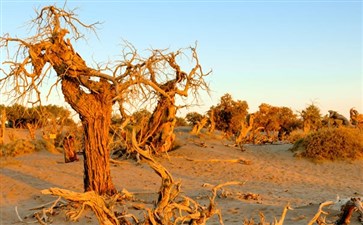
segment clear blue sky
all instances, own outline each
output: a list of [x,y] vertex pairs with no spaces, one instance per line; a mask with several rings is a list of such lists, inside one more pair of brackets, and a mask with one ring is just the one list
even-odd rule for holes
[[[99,21],[103,22],[98,31],[99,40],[91,33],[87,34],[88,42],[81,42],[74,45],[75,49],[89,62],[104,62],[109,59],[116,60],[122,48],[122,39],[130,42],[140,51],[150,48],[169,48],[173,50],[193,45],[197,40],[200,60],[205,70],[212,69],[213,73],[208,79],[212,90],[210,99],[206,94],[202,98],[202,106],[191,108],[191,111],[205,112],[211,105],[216,105],[223,94],[230,93],[234,99],[246,100],[250,107],[250,112],[256,111],[262,102],[277,106],[286,106],[299,111],[314,102],[325,115],[330,108],[348,116],[349,108],[354,107],[363,114],[362,41],[362,1],[351,1],[347,0],[327,1],[302,0],[298,1],[155,1],[68,1],[66,7],[71,9],[78,7],[77,13],[81,19],[87,23]],[[24,23],[34,17],[34,9],[57,2],[57,6],[62,7],[65,1],[1,1],[1,35],[8,33],[22,37],[26,36]],[[51,97],[52,104],[60,102],[53,102],[59,96]]]

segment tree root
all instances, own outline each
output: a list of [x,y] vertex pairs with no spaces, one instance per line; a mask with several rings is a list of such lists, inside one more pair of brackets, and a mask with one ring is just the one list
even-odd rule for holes
[[352,198],[342,206],[341,210],[342,212],[340,217],[336,222],[335,224],[340,225],[345,225],[350,223],[350,219],[354,212],[357,211],[361,215],[359,216],[360,220],[362,220],[363,214],[363,209],[362,202],[360,198],[354,198],[354,197]]
[[186,222],[194,225],[205,224],[208,219],[214,215],[218,215],[220,224],[223,224],[222,216],[220,211],[216,206],[215,199],[217,195],[217,191],[224,186],[231,185],[242,184],[239,182],[229,182],[215,186],[212,190],[212,196],[209,198],[210,202],[208,207],[203,207],[189,197],[182,196],[182,201],[177,202],[175,198],[179,197],[180,189],[180,182],[174,182],[171,174],[159,163],[155,160],[152,157],[149,149],[141,149],[136,139],[136,133],[134,128],[132,135],[132,141],[133,147],[140,155],[142,159],[146,161],[153,170],[160,176],[162,180],[159,194],[159,198],[154,210],[147,209],[147,223],[154,225],[177,224],[182,224]]
[[211,163],[220,162],[235,163],[239,163],[247,165],[251,165],[253,163],[249,160],[246,160],[242,158],[236,159],[208,159],[202,160],[198,159],[194,159],[186,157],[184,157],[185,159],[189,161],[200,162],[213,162]]
[[235,159],[195,159],[187,157],[181,156],[172,156],[175,158],[182,158],[188,161],[199,162],[206,162],[217,163],[221,162],[232,163],[239,163],[247,165],[251,165],[252,163],[252,161],[241,158]]
[[121,196],[117,194],[110,198],[109,200],[104,197],[100,196],[93,191],[83,193],[79,193],[63,189],[57,188],[48,188],[50,189],[41,190],[42,194],[59,196],[71,201],[74,202],[80,203],[81,205],[80,209],[73,211],[69,211],[67,214],[70,220],[75,221],[79,219],[86,206],[89,206],[94,212],[100,224],[105,225],[118,225],[120,224],[114,213],[112,211],[112,207],[115,203]]

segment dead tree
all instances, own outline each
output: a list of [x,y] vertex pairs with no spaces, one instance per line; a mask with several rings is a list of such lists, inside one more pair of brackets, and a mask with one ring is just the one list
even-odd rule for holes
[[363,127],[363,114],[359,114],[359,113],[356,109],[352,108],[350,110],[350,118],[351,124],[357,127]]
[[155,92],[158,97],[158,103],[150,120],[141,135],[144,145],[148,145],[160,151],[166,151],[170,149],[174,138],[173,133],[176,112],[175,95],[186,96],[190,90],[196,95],[198,89],[207,87],[203,79],[204,75],[199,63],[195,48],[190,48],[195,65],[189,73],[182,71],[175,59],[182,51],[168,53],[164,51],[154,50],[149,58],[141,58],[131,44],[127,44],[123,53],[123,59],[113,66],[108,65],[103,68],[90,68],[83,59],[73,48],[71,40],[77,41],[83,37],[79,29],[87,29],[94,30],[97,24],[87,25],[81,22],[73,11],[67,11],[51,6],[43,8],[32,22],[36,31],[36,35],[27,39],[13,38],[8,35],[1,38],[1,47],[12,49],[9,45],[17,44],[18,50],[13,58],[9,56],[9,60],[3,63],[9,67],[2,70],[4,77],[0,77],[1,88],[10,88],[19,99],[28,96],[36,96],[36,100],[33,104],[39,103],[41,98],[40,85],[49,78],[51,69],[55,70],[57,80],[51,87],[48,94],[55,86],[60,85],[66,101],[78,113],[83,126],[84,134],[84,191],[94,191],[99,194],[112,194],[116,193],[110,174],[110,161],[109,132],[111,121],[112,106],[118,102],[122,116],[126,119],[125,104],[130,103],[138,98],[150,99]]
[[330,119],[341,121],[344,126],[349,126],[347,127],[351,126],[351,125],[348,119],[342,115],[336,112],[336,111],[331,110],[327,111],[329,112],[329,118],[332,118]]
[[[111,76],[107,75],[87,66],[85,61],[81,57],[73,48],[70,39],[65,36],[71,32],[76,41],[81,36],[76,25],[87,28],[92,29],[92,25],[86,25],[79,21],[73,12],[68,12],[53,6],[43,8],[32,22],[36,28],[37,35],[27,39],[12,38],[7,36],[2,38],[2,47],[8,47],[11,42],[17,43],[19,47],[17,57],[12,61],[4,62],[10,66],[9,74],[5,72],[6,76],[0,81],[9,81],[13,79],[17,81],[17,85],[15,89],[17,95],[23,97],[31,92],[36,94],[38,102],[40,99],[40,92],[39,87],[48,75],[51,68],[57,73],[57,81],[53,86],[60,83],[65,99],[80,116],[85,133],[84,170],[85,168],[84,185],[85,191],[93,190],[100,194],[114,194],[116,191],[111,180],[109,164],[108,133],[113,102],[116,94],[115,89],[115,85],[108,81],[115,79]],[[18,60],[22,55],[22,61]],[[99,78],[96,82],[94,78]]]
[[198,135],[203,127],[207,124],[208,120],[208,117],[204,116],[202,119],[195,124],[191,131],[191,134]]
[[210,126],[208,130],[208,133],[213,134],[213,133],[215,129],[216,124],[215,121],[215,110],[213,107],[210,112],[209,120],[210,122]]
[[1,114],[1,118],[0,123],[1,121],[0,136],[0,145],[4,143],[5,130],[6,116],[6,112],[5,107],[3,110],[2,108]]
[[71,162],[78,161],[77,153],[75,147],[75,140],[73,136],[71,135],[66,135],[68,136],[64,137],[63,144],[64,153],[65,163],[69,163]]
[[238,136],[235,141],[235,144],[238,146],[245,141],[246,138],[249,132],[252,130],[254,122],[254,114],[250,114],[246,116],[246,120],[241,122],[241,129]]
[[350,220],[354,212],[356,211],[360,214],[360,218],[363,218],[363,209],[362,202],[360,198],[354,198],[354,197],[347,201],[341,208],[341,212],[342,210],[340,217],[336,222],[335,224],[340,225],[345,225],[350,224]]
[[30,123],[27,123],[26,125],[30,135],[30,137],[32,140],[36,140],[35,139],[36,126]]
[[[187,97],[191,93],[194,98],[198,98],[198,92],[201,90],[210,90],[204,79],[204,77],[209,75],[211,72],[203,73],[196,50],[196,48],[190,47],[189,49],[192,55],[192,60],[195,64],[189,72],[186,72],[182,70],[177,62],[179,56],[183,54],[182,50],[175,52],[165,54],[164,51],[154,50],[152,56],[144,63],[147,70],[148,80],[141,82],[144,84],[149,86],[155,91],[156,95],[151,98],[158,98],[157,104],[150,118],[145,126],[140,131],[137,136],[141,146],[149,146],[156,153],[161,153],[166,152],[172,149],[175,138],[174,130],[176,122],[176,115],[178,107],[175,102],[176,96]],[[167,73],[160,71],[161,67],[165,71],[169,71]]]

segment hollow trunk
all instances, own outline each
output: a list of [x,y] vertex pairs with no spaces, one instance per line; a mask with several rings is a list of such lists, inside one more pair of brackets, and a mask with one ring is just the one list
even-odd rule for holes
[[70,136],[66,136],[63,141],[63,145],[64,153],[65,163],[69,163],[71,162],[78,161],[77,153],[74,144],[74,140],[73,136],[69,135]]
[[169,151],[172,148],[175,138],[174,130],[176,122],[176,108],[174,105],[174,99],[161,98],[158,103],[149,121],[147,126],[145,128],[143,133],[146,134],[146,139],[145,144],[150,145],[154,149],[155,153],[160,153]]

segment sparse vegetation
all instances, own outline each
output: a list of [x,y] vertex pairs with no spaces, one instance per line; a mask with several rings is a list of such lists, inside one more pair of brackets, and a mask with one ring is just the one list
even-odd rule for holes
[[303,127],[304,131],[306,134],[310,132],[311,131],[315,131],[321,128],[322,126],[322,122],[320,110],[316,105],[312,104],[311,104],[304,110],[302,110],[300,114],[303,120]]
[[311,133],[304,138],[297,141],[293,146],[292,151],[297,151],[299,148],[304,150],[298,155],[308,158],[319,161],[326,160],[348,160],[363,159],[363,131],[359,129],[342,127],[338,128],[327,128],[316,131]]
[[13,157],[31,153],[36,152],[43,150],[45,150],[52,153],[59,153],[59,151],[50,143],[44,140],[34,140],[18,139],[16,140],[11,142],[7,144],[1,145],[0,148],[1,149],[0,154],[1,157]]
[[[80,208],[71,218],[78,219],[86,205],[90,206],[94,211],[101,224],[131,224],[124,218],[118,217],[119,212],[113,210],[113,205],[126,199],[121,198],[111,178],[110,159],[111,149],[123,147],[126,152],[135,154],[139,160],[146,162],[161,179],[158,198],[150,208],[145,207],[144,221],[134,223],[159,225],[170,224],[203,224],[214,215],[219,216],[219,222],[223,224],[221,212],[216,205],[217,193],[223,186],[241,184],[241,182],[228,182],[214,186],[206,207],[197,201],[182,195],[180,182],[174,180],[170,172],[154,158],[154,154],[164,154],[183,145],[181,142],[176,143],[175,126],[185,126],[187,120],[194,128],[191,133],[197,135],[205,125],[210,124],[209,133],[213,132],[215,128],[223,131],[227,139],[234,139],[237,146],[247,142],[254,143],[262,143],[286,140],[294,142],[293,151],[301,150],[300,156],[320,161],[327,160],[354,160],[363,158],[363,130],[351,127],[324,128],[319,108],[312,104],[301,112],[301,120],[296,116],[290,108],[273,106],[266,103],[261,104],[258,111],[254,113],[248,113],[248,102],[241,100],[234,100],[230,94],[223,95],[218,106],[212,106],[204,116],[196,112],[188,113],[186,119],[175,117],[179,108],[175,102],[178,97],[197,97],[200,90],[209,90],[208,86],[204,79],[210,72],[204,73],[200,64],[195,46],[173,52],[153,49],[150,56],[146,58],[142,57],[131,44],[127,43],[123,51],[123,59],[113,66],[108,65],[104,68],[90,68],[73,47],[72,42],[82,37],[77,27],[93,30],[95,24],[87,25],[78,20],[75,14],[53,6],[42,8],[33,22],[37,34],[27,39],[20,39],[7,36],[1,38],[1,47],[12,49],[11,43],[17,44],[18,52],[6,62],[10,69],[2,70],[5,76],[0,79],[4,87],[15,85],[11,90],[20,97],[37,95],[36,103],[41,100],[39,89],[51,69],[55,71],[57,81],[53,85],[60,85],[66,100],[79,115],[83,130],[74,134],[67,133],[68,142],[63,142],[65,125],[75,126],[68,110],[53,105],[30,108],[18,104],[8,107],[0,106],[6,114],[8,128],[29,128],[31,140],[17,139],[7,134],[13,142],[2,145],[6,119],[2,119],[0,156],[17,156],[43,150],[57,152],[56,146],[61,146],[74,154],[65,162],[78,160],[76,153],[76,140],[82,139],[84,166],[84,194],[51,188],[42,193],[60,196],[77,203]],[[192,65],[187,71],[183,71],[178,62],[187,51],[191,56]],[[131,105],[133,109],[146,104],[152,111],[141,109],[132,114],[125,109]],[[357,126],[361,123],[361,114],[352,110],[351,118]],[[43,128],[47,131],[41,138],[36,138],[36,128]],[[289,206],[285,206],[281,219],[273,223],[282,225]],[[119,108],[119,115],[112,115],[116,103]],[[254,220],[245,220],[244,224],[255,224]],[[227,163],[232,160],[209,160]],[[198,147],[208,148],[204,141]],[[267,224],[262,216],[260,224]],[[249,162],[239,159],[232,162]],[[42,212],[51,215],[52,210]],[[40,223],[44,221],[36,217]],[[345,124],[347,119],[341,120]]]

